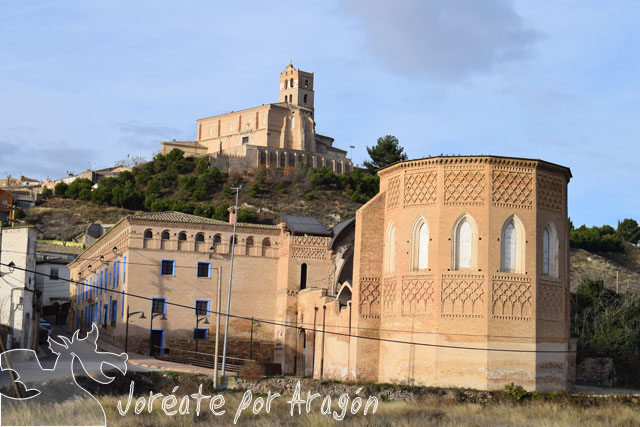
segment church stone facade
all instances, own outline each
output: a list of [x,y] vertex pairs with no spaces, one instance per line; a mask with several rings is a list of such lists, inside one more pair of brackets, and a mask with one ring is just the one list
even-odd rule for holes
[[212,159],[212,164],[225,170],[263,166],[270,168],[284,168],[300,162],[316,168],[328,167],[337,173],[349,172],[353,167],[351,160],[346,157],[346,151],[333,146],[333,138],[316,133],[314,102],[314,74],[302,71],[289,64],[280,75],[278,102],[197,120],[197,139],[193,141],[168,141],[162,143],[162,153],[165,154],[176,148],[183,150],[186,155],[209,155]]
[[[350,219],[328,229],[313,218],[283,215],[279,226],[238,224],[238,238],[235,253],[231,313],[242,318],[233,318],[230,329],[231,357],[247,357],[253,317],[253,359],[279,364],[283,374],[338,380],[387,382],[497,390],[514,381],[531,390],[559,390],[571,387],[575,363],[575,345],[569,337],[570,308],[569,303],[567,185],[572,175],[568,168],[539,160],[488,156],[455,156],[403,161],[380,170],[380,192]],[[210,263],[211,270],[222,269],[223,285],[228,281],[232,224],[175,213],[130,216],[109,231],[71,265],[72,277],[102,283],[94,261],[103,257],[98,270],[116,268],[120,282],[109,281],[116,291],[156,297],[190,307],[204,299],[215,308],[215,273],[198,277],[197,263]],[[196,312],[168,305],[165,320],[157,320],[153,329],[162,330],[163,346],[192,349]],[[73,321],[85,329],[96,315],[90,307],[96,299],[77,294],[71,286]],[[132,319],[134,342],[143,350],[149,345],[149,320]],[[108,321],[100,313],[106,335],[121,343],[124,337],[123,318]],[[136,310],[151,310],[150,302],[121,294],[117,316],[124,316],[124,304]],[[175,269],[161,273],[162,262],[170,260]],[[200,342],[200,351],[211,352],[213,342]],[[216,332],[210,315],[207,336]],[[127,262],[126,273],[114,266]],[[108,299],[100,292],[100,308]],[[226,284],[221,299],[226,303]]]

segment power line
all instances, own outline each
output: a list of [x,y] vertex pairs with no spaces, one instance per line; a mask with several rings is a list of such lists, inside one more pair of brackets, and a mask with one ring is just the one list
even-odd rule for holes
[[[447,345],[416,342],[358,335],[333,331],[320,330],[313,328],[309,329],[272,320],[262,319],[260,322],[277,326],[296,329],[304,329],[308,331],[319,333],[326,333],[338,336],[400,344],[404,344],[421,346],[453,349],[502,352],[525,353],[574,353],[577,351],[565,350],[525,350],[507,349],[485,348]],[[105,289],[95,285],[86,284],[69,279],[61,279],[77,285],[81,285],[92,288],[102,289],[107,292],[111,292],[119,296],[125,295],[149,301],[153,301],[154,297],[148,297],[127,292],[110,289]],[[205,310],[210,314],[219,314],[238,319],[251,320],[259,320],[251,317],[238,315],[229,313],[225,313],[209,310]],[[193,311],[197,307],[172,302],[165,300],[165,304],[180,308],[188,309]],[[13,266],[11,267],[22,271],[31,272],[35,274],[46,274],[24,268]],[[0,265],[9,266],[8,264],[0,263]],[[509,337],[512,338],[528,338],[526,337]],[[442,335],[452,335],[443,333]],[[380,330],[371,328],[374,330]]]

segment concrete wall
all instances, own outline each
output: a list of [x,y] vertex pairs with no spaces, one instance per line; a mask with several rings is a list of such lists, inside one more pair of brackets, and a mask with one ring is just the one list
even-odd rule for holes
[[13,329],[13,339],[17,341],[20,347],[35,349],[37,345],[39,314],[34,310],[35,296],[36,245],[37,237],[37,232],[35,228],[30,227],[2,228],[0,261],[4,264],[14,263],[16,267],[12,270],[4,265],[0,266],[0,317],[0,323],[7,325]]

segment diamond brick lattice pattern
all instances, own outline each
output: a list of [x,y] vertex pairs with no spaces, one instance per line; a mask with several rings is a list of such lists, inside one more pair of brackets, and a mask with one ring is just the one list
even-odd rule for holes
[[533,204],[533,182],[531,173],[515,172],[508,171],[494,170],[492,184],[492,195],[493,203],[500,206],[513,207],[518,207],[531,208]]
[[543,176],[538,176],[537,187],[538,206],[545,209],[557,212],[563,212],[563,188],[564,184],[559,180],[554,178]]
[[485,293],[483,287],[483,280],[469,279],[443,279],[442,284],[441,300],[442,306],[442,315],[446,317],[448,315],[451,317],[481,317],[481,310],[480,306],[485,300]]
[[293,245],[319,246],[326,246],[328,240],[326,237],[314,236],[304,236],[294,235],[292,241]]
[[360,302],[359,306],[361,315],[380,315],[380,281],[376,278],[362,278],[360,281]]
[[504,280],[499,280],[493,279],[493,314],[494,318],[510,318],[513,320],[531,320],[531,307],[532,303],[531,286],[530,281]]
[[437,175],[435,172],[425,172],[421,173],[407,174],[404,179],[404,185],[405,189],[404,196],[404,205],[412,205],[431,204],[436,202],[437,188],[437,183],[436,179]]
[[387,208],[393,208],[399,206],[400,196],[400,177],[395,177],[389,180],[389,185],[387,191]]
[[383,309],[385,314],[394,314],[394,305],[396,297],[396,280],[387,280],[384,282],[383,303]]
[[444,200],[445,204],[482,204],[484,201],[484,191],[485,187],[484,180],[484,171],[474,170],[456,170],[445,172],[445,179]]
[[402,296],[402,314],[423,314],[429,312],[429,307],[433,300],[433,295],[434,291],[433,287],[434,281],[432,280],[416,279],[403,279]]
[[538,311],[540,319],[546,320],[557,321],[561,320],[563,301],[563,290],[561,286],[555,286],[551,285],[539,284],[538,287]]

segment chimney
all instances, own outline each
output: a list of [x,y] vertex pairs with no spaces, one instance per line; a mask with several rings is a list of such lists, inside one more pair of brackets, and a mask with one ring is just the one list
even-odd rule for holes
[[235,206],[232,206],[228,208],[229,216],[229,223],[232,224],[236,223],[237,221],[236,209]]

